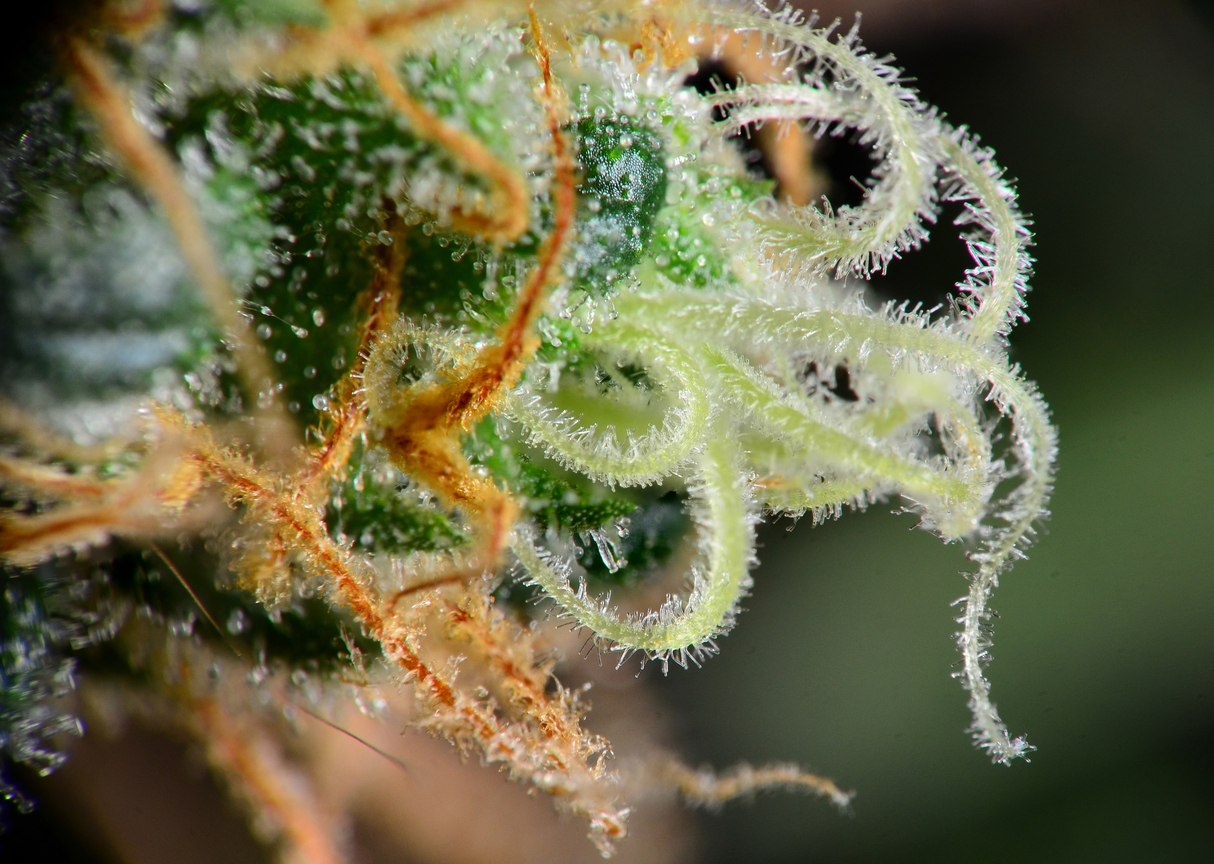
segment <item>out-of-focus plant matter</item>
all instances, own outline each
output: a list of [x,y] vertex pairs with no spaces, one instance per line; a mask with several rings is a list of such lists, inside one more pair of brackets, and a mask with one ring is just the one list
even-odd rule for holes
[[[583,696],[553,679],[556,660],[530,622],[551,612],[585,631],[599,651],[685,665],[715,651],[750,583],[756,522],[769,512],[822,519],[896,495],[944,540],[969,543],[975,567],[958,635],[976,742],[1002,764],[1031,749],[999,721],[985,678],[987,597],[1045,510],[1055,444],[1045,405],[1006,357],[1005,336],[1022,313],[1030,237],[1002,172],[967,130],[949,125],[850,33],[747,3],[359,3],[348,0],[111,3],[57,36],[59,74],[31,99],[4,155],[2,340],[3,640],[0,740],[6,756],[50,771],[62,759],[51,738],[81,728],[55,701],[83,674],[153,698],[199,740],[259,821],[279,834],[285,854],[316,862],[340,858],[324,815],[274,750],[275,716],[351,698],[374,714],[380,686],[410,684],[420,724],[582,816],[605,855],[626,832],[625,791],[640,782],[677,788],[691,802],[715,802],[765,786],[799,786],[847,803],[834,783],[785,765],[713,776],[666,760],[629,779],[613,769],[608,742],[582,729]],[[774,149],[804,133],[856,136],[878,160],[858,207],[805,203],[787,157],[784,196],[749,172],[729,136],[764,126]],[[863,282],[924,241],[941,200],[961,201],[973,265],[947,310],[872,304]],[[700,56],[750,57],[741,85],[703,95],[682,85]],[[671,588],[656,609],[619,612],[622,599]]]

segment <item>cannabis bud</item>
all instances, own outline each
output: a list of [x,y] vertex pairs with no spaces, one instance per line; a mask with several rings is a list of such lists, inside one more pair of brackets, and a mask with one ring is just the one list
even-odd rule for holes
[[[948,123],[850,33],[751,3],[359,3],[348,0],[149,0],[106,4],[57,34],[55,66],[4,140],[0,273],[0,554],[3,560],[0,744],[6,757],[50,770],[62,760],[53,738],[80,725],[55,699],[82,681],[138,693],[206,745],[211,760],[293,856],[340,860],[313,793],[292,780],[280,748],[284,713],[335,714],[342,700],[375,714],[394,685],[410,685],[414,721],[583,816],[604,855],[626,831],[625,793],[641,784],[676,788],[691,802],[718,801],[763,786],[804,787],[847,804],[834,783],[788,766],[695,773],[671,758],[626,771],[613,766],[607,741],[583,729],[584,691],[559,684],[547,621],[567,622],[617,662],[699,663],[717,650],[751,584],[756,525],[769,514],[809,515],[813,523],[898,496],[945,540],[966,542],[974,567],[957,634],[977,744],[1004,764],[1032,749],[999,721],[982,669],[989,648],[987,597],[1045,512],[1056,442],[1044,401],[1007,358],[1006,335],[1023,312],[1030,238],[1010,183],[971,133]],[[807,150],[770,180],[754,176],[736,146],[736,134],[763,128],[800,147],[809,135],[852,135],[877,162],[859,206],[792,200]],[[943,201],[958,201],[973,263],[945,310],[877,302],[865,282],[923,243]],[[683,84],[704,57],[742,72],[737,86],[701,93]]]

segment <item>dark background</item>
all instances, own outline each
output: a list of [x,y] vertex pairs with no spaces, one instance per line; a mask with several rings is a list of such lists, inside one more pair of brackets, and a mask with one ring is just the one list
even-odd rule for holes
[[[1035,217],[1037,267],[1028,309],[1033,320],[1014,331],[1013,355],[1049,399],[1062,438],[1053,513],[1029,559],[1010,572],[995,597],[994,696],[1010,728],[1039,747],[1030,765],[992,766],[968,743],[965,695],[955,680],[951,601],[965,593],[964,558],[881,505],[818,529],[767,527],[747,612],[706,668],[653,682],[671,712],[677,745],[694,762],[798,760],[859,791],[850,817],[798,796],[769,795],[700,818],[704,862],[1121,862],[1214,861],[1214,346],[1214,34],[1214,13],[1204,4],[1173,2],[1014,2],[1010,0],[876,0],[831,4],[829,16],[865,9],[863,33],[871,48],[894,53],[929,101],[979,133],[1019,182],[1022,206]],[[936,302],[962,274],[965,251],[946,224],[928,248],[894,264],[879,289],[889,295]],[[95,860],[46,809],[15,824],[3,843],[3,860]],[[36,6],[32,19],[2,30],[0,74],[18,81],[35,34],[63,3]],[[839,182],[864,170],[863,162],[842,142],[819,154]]]

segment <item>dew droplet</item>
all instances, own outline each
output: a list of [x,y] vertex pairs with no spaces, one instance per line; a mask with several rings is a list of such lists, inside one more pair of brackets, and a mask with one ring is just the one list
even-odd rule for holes
[[245,613],[240,607],[233,609],[226,623],[226,629],[233,635],[240,635],[247,627],[249,622]]
[[314,366],[307,366],[303,371],[304,377],[308,379],[316,378],[317,370]]
[[312,398],[312,404],[315,409],[322,411],[327,409],[329,403],[326,395],[318,394]]
[[312,319],[315,326],[320,327],[324,325],[326,319],[324,311],[320,308],[315,308],[312,313]]
[[265,323],[261,323],[257,328],[256,333],[260,339],[265,340],[270,338],[273,332],[271,326]]

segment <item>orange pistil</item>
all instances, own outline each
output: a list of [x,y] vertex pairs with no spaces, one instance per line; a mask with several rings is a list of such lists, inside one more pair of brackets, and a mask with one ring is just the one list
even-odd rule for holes
[[415,135],[439,146],[465,172],[479,178],[489,186],[489,202],[474,201],[471,206],[456,207],[449,215],[454,228],[499,244],[515,240],[527,229],[529,194],[521,171],[504,163],[478,137],[457,128],[414,99],[404,88],[391,62],[391,46],[384,44],[385,37],[406,32],[409,27],[462,5],[462,0],[438,0],[409,9],[365,17],[358,5],[348,0],[323,0],[330,24],[322,29],[298,26],[288,28],[290,38],[286,46],[271,57],[256,57],[254,67],[260,72],[268,70],[282,74],[320,74],[346,64],[369,70],[387,101],[406,119]]
[[32,566],[67,549],[95,545],[111,535],[153,535],[164,531],[176,521],[200,488],[201,478],[195,466],[181,456],[182,442],[179,436],[169,433],[145,460],[142,469],[127,481],[95,481],[70,475],[16,460],[4,459],[0,464],[0,478],[52,497],[67,497],[71,503],[34,515],[20,515],[0,511],[0,560],[14,566]]
[[367,17],[366,26],[368,34],[375,37],[389,35],[400,31],[404,31],[431,18],[442,15],[469,4],[468,0],[431,0],[431,2],[421,3],[402,9],[392,9]]
[[140,39],[163,21],[166,13],[166,5],[164,0],[140,0],[136,3],[111,2],[104,7],[101,13],[101,18],[107,28],[122,34],[129,39]]
[[386,230],[393,236],[391,245],[375,247],[374,276],[370,286],[362,293],[359,302],[366,310],[360,342],[352,368],[333,391],[332,406],[323,419],[318,442],[309,455],[307,467],[300,473],[299,493],[309,491],[324,496],[325,490],[314,489],[318,482],[339,476],[343,472],[355,441],[365,428],[366,406],[363,400],[356,398],[368,354],[374,342],[397,320],[401,275],[406,263],[403,220],[390,200],[384,200]]
[[257,815],[269,821],[280,833],[281,839],[291,853],[284,859],[301,864],[344,864],[346,857],[340,853],[334,841],[331,820],[309,789],[295,781],[275,743],[268,736],[248,722],[242,722],[229,714],[215,698],[202,697],[185,700],[187,722],[207,745],[209,761],[238,788]]
[[557,279],[561,257],[573,230],[575,210],[575,182],[572,152],[562,130],[557,86],[552,73],[549,46],[533,10],[531,18],[535,52],[543,75],[543,94],[552,142],[555,177],[554,227],[540,248],[537,266],[531,271],[509,319],[499,328],[496,342],[480,351],[465,374],[453,381],[439,383],[415,395],[398,412],[399,421],[384,435],[384,443],[397,465],[438,492],[449,506],[465,509],[480,527],[482,546],[479,565],[490,568],[496,561],[517,511],[509,496],[490,481],[475,477],[459,446],[458,433],[471,428],[495,407],[503,392],[516,385],[525,365],[539,343],[531,331],[550,285]]

